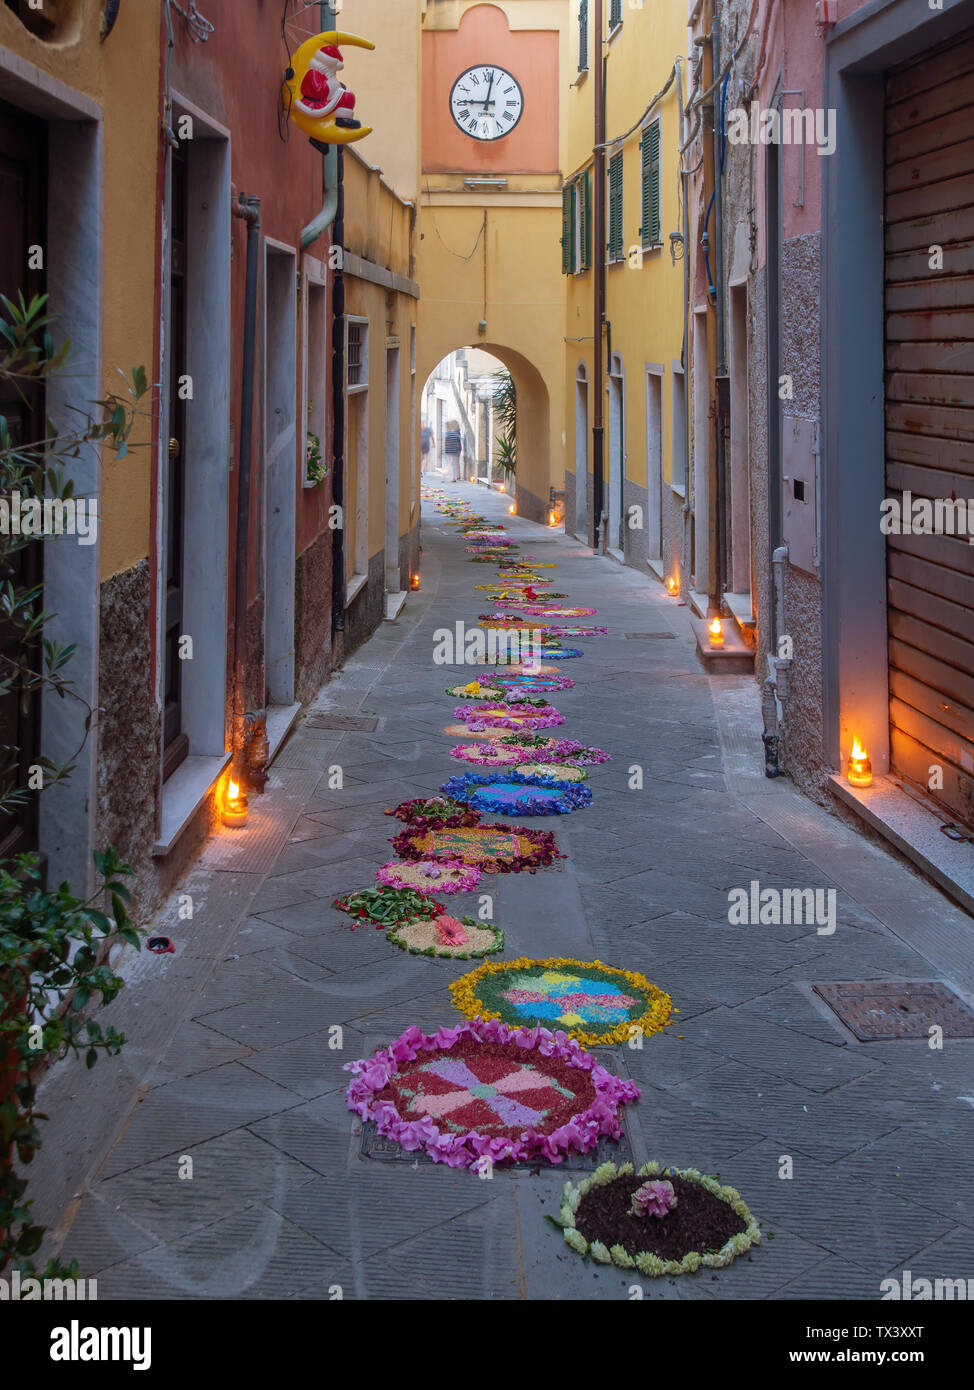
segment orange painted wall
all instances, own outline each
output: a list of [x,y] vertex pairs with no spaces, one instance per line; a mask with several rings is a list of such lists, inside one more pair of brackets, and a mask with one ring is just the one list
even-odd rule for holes
[[[487,3],[466,12],[458,31],[426,31],[423,36],[423,172],[546,173],[558,171],[558,34],[554,32],[510,31],[504,12]],[[513,74],[524,91],[524,113],[512,133],[492,142],[476,141],[458,129],[448,107],[453,84],[463,70],[481,63],[497,64]]]

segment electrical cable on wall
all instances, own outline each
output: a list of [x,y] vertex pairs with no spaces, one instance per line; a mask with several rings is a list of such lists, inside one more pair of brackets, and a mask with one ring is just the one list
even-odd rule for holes
[[[457,258],[467,262],[472,259],[477,250],[485,230],[485,223],[482,224],[470,253],[465,255],[448,246],[443,239],[438,227],[432,202],[428,204],[432,223],[438,239],[446,251]],[[428,199],[432,197],[432,192],[427,179],[426,191]]]

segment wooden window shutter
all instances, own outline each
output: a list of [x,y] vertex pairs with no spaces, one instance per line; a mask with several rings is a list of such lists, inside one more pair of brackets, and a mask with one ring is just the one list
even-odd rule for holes
[[660,178],[660,123],[657,118],[643,130],[641,142],[642,196],[640,237],[644,248],[660,245],[661,239]]
[[570,185],[564,185],[562,192],[563,203],[562,210],[562,232],[561,236],[562,258],[562,274],[570,274],[570,264],[569,260],[570,250],[570,235],[569,231],[570,221],[569,217],[570,203]]
[[609,191],[609,232],[608,255],[609,261],[616,261],[622,258],[623,250],[623,153],[621,151],[610,158],[608,173]]
[[579,9],[578,65],[578,71],[588,70],[588,33],[589,13],[588,0],[580,0]]
[[621,24],[623,19],[623,9],[622,0],[611,0],[610,9],[610,28],[613,28]]
[[581,270],[588,270],[591,266],[591,224],[592,220],[591,197],[591,171],[586,169],[580,181],[579,190],[581,201],[581,214],[580,218],[582,243],[581,250]]

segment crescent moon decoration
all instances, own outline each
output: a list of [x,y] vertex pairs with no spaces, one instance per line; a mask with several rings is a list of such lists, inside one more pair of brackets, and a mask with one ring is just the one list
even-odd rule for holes
[[301,87],[311,66],[311,60],[322,47],[342,45],[374,50],[375,46],[371,41],[343,31],[325,31],[306,40],[292,56],[290,70],[293,75],[284,79],[282,96],[293,123],[310,138],[325,144],[346,145],[362,139],[372,132],[372,128],[364,125],[357,129],[344,128],[338,125],[335,111],[317,117],[304,110],[301,98]]

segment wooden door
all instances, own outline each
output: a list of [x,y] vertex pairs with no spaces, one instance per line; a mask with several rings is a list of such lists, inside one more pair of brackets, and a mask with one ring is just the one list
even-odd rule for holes
[[974,36],[973,32],[888,74],[886,116],[886,497],[899,500],[903,514],[912,515],[916,503],[940,506],[940,534],[890,533],[887,538],[891,758],[893,769],[934,796],[955,817],[974,825],[974,548],[967,535],[974,518],[974,438]]

